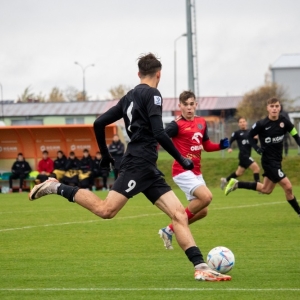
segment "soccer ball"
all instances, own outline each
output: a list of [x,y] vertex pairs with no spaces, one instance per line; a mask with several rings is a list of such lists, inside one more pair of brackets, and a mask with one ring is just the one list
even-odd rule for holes
[[218,246],[209,251],[208,255],[207,256],[207,263],[210,268],[220,273],[224,274],[229,272],[233,267],[235,263],[235,259],[234,255],[231,250],[227,248],[222,246]]

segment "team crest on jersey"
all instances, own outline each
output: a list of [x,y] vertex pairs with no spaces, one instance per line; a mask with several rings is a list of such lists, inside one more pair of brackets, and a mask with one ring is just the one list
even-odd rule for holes
[[282,128],[284,128],[284,126],[285,126],[283,122],[282,122],[278,125]]
[[197,124],[198,129],[202,130],[203,128],[202,124]]
[[154,96],[154,104],[157,105],[161,106],[162,104],[162,100],[160,96]]

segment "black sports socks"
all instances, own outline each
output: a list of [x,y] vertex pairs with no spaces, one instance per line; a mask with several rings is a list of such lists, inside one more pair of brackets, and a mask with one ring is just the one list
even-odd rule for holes
[[67,199],[71,202],[75,202],[74,199],[75,194],[76,194],[79,189],[79,187],[73,186],[69,186],[64,184],[60,184],[60,185],[57,190],[57,194],[62,196]]

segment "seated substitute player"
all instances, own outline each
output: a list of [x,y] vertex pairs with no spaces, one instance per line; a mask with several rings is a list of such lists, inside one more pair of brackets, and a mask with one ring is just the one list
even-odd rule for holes
[[62,150],[58,150],[57,153],[57,157],[54,161],[54,168],[53,172],[56,176],[56,179],[59,181],[61,181],[63,178],[65,174],[66,168],[67,158],[64,154]]
[[90,154],[88,149],[84,149],[83,152],[83,156],[79,163],[79,175],[78,173],[79,181],[79,186],[82,188],[90,189],[93,184],[93,176],[92,172],[93,164],[93,160]]
[[113,161],[108,150],[105,138],[105,127],[123,118],[125,123],[126,130],[130,140],[122,161],[118,178],[114,183],[105,200],[101,200],[93,192],[76,187],[72,187],[61,184],[54,179],[50,179],[46,182],[35,187],[29,195],[30,200],[34,200],[49,194],[57,194],[84,207],[100,217],[105,219],[112,218],[120,211],[130,198],[142,192],[150,201],[171,218],[179,245],[193,264],[195,269],[194,279],[205,281],[220,281],[231,280],[230,276],[221,274],[210,269],[205,262],[199,248],[196,245],[189,228],[185,211],[179,200],[156,168],[157,155],[157,141],[180,163],[184,169],[193,169],[193,161],[182,156],[174,146],[171,140],[164,131],[162,119],[162,97],[157,88],[161,75],[161,63],[152,53],[139,57],[138,63],[140,84],[120,99],[118,103],[95,120],[94,127],[97,142],[102,155],[102,166],[108,168]]
[[[223,190],[228,181],[232,178],[236,178],[243,175],[246,169],[249,168],[251,169],[253,173],[254,181],[259,182],[259,175],[260,169],[258,165],[251,156],[251,151],[252,147],[249,143],[248,136],[250,130],[247,127],[247,123],[246,118],[240,117],[238,121],[238,125],[240,129],[232,133],[229,143],[231,144],[227,151],[231,154],[232,150],[231,146],[234,141],[237,141],[238,146],[239,150],[239,164],[237,170],[231,174],[226,178],[221,178],[221,189]],[[257,137],[254,138],[257,144]]]
[[47,150],[44,150],[42,153],[42,159],[39,161],[38,166],[38,171],[39,173],[36,178],[35,183],[37,183],[37,184],[45,181],[50,177],[56,178],[56,176],[53,172],[54,168],[54,163],[52,159],[48,156],[49,154]]
[[62,183],[73,186],[78,186],[79,184],[79,178],[78,176],[79,172],[80,160],[75,156],[75,152],[74,151],[70,151],[69,156],[66,163],[66,171],[61,181],[62,181]]
[[[219,144],[211,142],[208,136],[207,125],[205,119],[195,115],[197,104],[195,94],[190,91],[183,91],[179,97],[179,107],[182,114],[176,120],[171,122],[165,129],[166,133],[171,137],[175,146],[183,156],[192,159],[195,167],[191,170],[186,170],[175,160],[172,167],[172,176],[174,181],[185,194],[189,203],[185,210],[188,218],[188,223],[191,224],[200,219],[204,218],[207,214],[207,208],[212,200],[212,194],[206,185],[201,172],[201,153],[203,149],[208,152],[217,151],[229,147],[229,142],[227,138],[221,140]],[[158,233],[163,240],[166,249],[173,250],[172,241],[172,236],[174,232],[173,224],[169,224],[167,227],[160,229]]]
[[23,184],[24,180],[28,175],[31,171],[31,168],[29,164],[25,159],[22,153],[18,153],[17,159],[12,166],[11,170],[12,174],[9,177],[9,190],[10,194],[13,190],[12,187],[14,178],[15,179],[20,179],[19,188],[19,192],[22,192]]
[[[281,162],[282,162],[283,143],[285,134],[289,132],[300,147],[300,139],[296,129],[292,123],[280,114],[280,101],[276,98],[271,98],[267,100],[267,106],[268,116],[264,119],[258,121],[253,125],[248,137],[251,145],[256,150],[258,154],[262,155],[261,162],[264,172],[264,178],[263,183],[255,182],[240,182],[232,177],[225,189],[225,195],[227,195],[238,188],[240,188],[258,191],[264,194],[271,194],[277,183],[278,183],[284,190],[287,201],[299,216],[300,218],[300,208],[292,189],[292,184],[286,175],[282,170]],[[258,147],[253,138],[258,134],[261,147]]]
[[106,168],[102,168],[101,165],[101,161],[102,157],[100,152],[98,151],[93,162],[93,169],[92,169],[94,181],[97,177],[101,177],[103,182],[102,189],[102,191],[106,191],[108,188],[107,183],[107,179],[109,175],[109,170]]

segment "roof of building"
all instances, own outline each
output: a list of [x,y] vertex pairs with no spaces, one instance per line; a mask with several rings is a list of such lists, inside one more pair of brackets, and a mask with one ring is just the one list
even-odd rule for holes
[[300,53],[296,54],[284,54],[279,57],[271,66],[271,69],[291,68],[300,68]]
[[[103,113],[116,104],[120,100],[107,100],[103,101],[72,102],[58,102],[36,103],[4,103],[3,108],[3,114],[5,117],[32,116],[49,116],[82,115],[92,115],[97,116]],[[234,96],[230,97],[202,97],[198,98],[199,102],[199,108],[203,110],[211,110],[234,109],[236,108],[238,103],[242,100],[242,96]],[[178,99],[172,98],[164,98],[163,107],[163,111],[173,111],[178,109],[177,102],[178,104]]]

